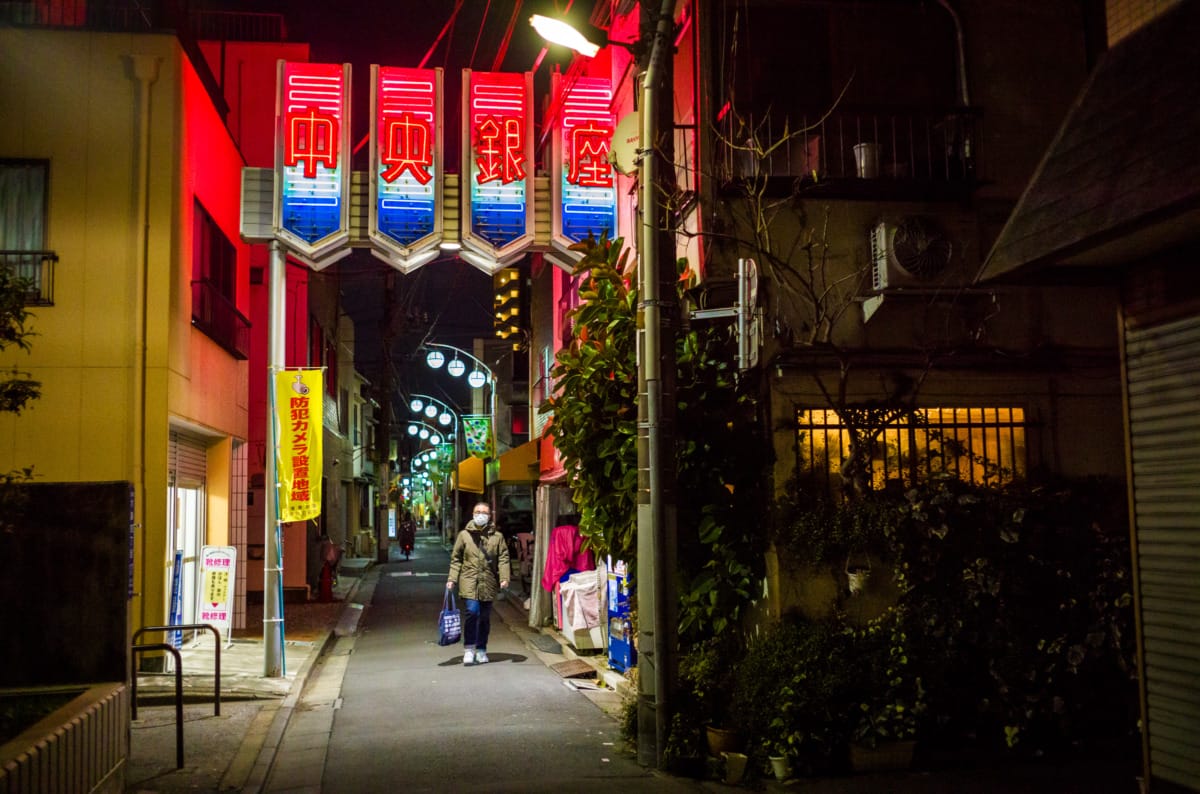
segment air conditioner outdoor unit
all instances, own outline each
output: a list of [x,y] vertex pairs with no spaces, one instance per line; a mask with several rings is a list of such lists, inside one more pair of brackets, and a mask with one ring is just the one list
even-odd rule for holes
[[881,220],[870,231],[870,244],[872,271],[872,290],[877,293],[900,288],[930,287],[939,285],[950,273],[953,250],[951,239],[935,221],[921,216],[907,216],[892,224]]

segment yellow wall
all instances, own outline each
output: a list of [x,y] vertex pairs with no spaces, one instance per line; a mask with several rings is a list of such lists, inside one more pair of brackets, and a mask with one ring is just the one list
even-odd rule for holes
[[[20,367],[42,382],[43,397],[21,416],[0,415],[0,472],[32,464],[40,482],[130,480],[136,486],[136,520],[143,525],[135,536],[134,627],[165,622],[167,435],[172,420],[203,430],[218,444],[209,454],[210,543],[228,538],[229,437],[246,438],[247,368],[190,326],[192,193],[198,193],[238,250],[243,314],[248,308],[247,258],[237,233],[240,158],[172,36],[0,28],[0,103],[6,120],[0,126],[0,157],[43,158],[50,160],[47,248],[57,251],[54,306],[36,309],[32,353],[0,353],[0,368]],[[130,55],[156,57],[161,67],[150,92],[145,381],[144,478],[140,473],[137,282],[140,271],[138,202],[139,94]],[[212,509],[223,498],[223,510]]]

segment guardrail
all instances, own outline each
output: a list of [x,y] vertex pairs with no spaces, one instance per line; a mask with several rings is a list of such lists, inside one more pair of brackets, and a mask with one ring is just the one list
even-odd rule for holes
[[[167,651],[173,655],[175,662],[175,672],[176,759],[178,768],[182,768],[184,764],[182,658],[178,649],[168,643],[137,644],[138,639],[146,632],[157,631],[198,630],[207,630],[213,632],[215,657],[214,664],[214,716],[220,716],[221,667],[220,662],[220,632],[210,624],[178,624],[167,626],[149,626],[141,628],[134,632],[132,650],[135,654],[139,652],[155,650]],[[131,718],[137,720],[137,672],[135,663],[130,690]]]
[[[176,753],[177,769],[183,767],[184,763],[183,734],[183,713],[182,661],[179,650],[166,643],[133,645],[132,650],[135,654],[142,651],[163,650],[172,654],[175,659],[175,691],[176,743]],[[132,720],[137,720],[137,675],[136,668],[132,675],[131,690],[131,716]]]

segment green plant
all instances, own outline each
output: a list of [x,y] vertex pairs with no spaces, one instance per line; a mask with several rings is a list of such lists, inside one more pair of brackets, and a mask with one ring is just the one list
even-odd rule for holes
[[749,744],[759,756],[779,755],[791,757],[799,769],[828,768],[837,749],[845,742],[848,728],[845,719],[856,683],[847,663],[844,639],[836,622],[784,621],[752,639],[736,671],[736,681],[731,708],[734,725],[748,737]]
[[[764,533],[744,532],[745,525],[758,526],[766,503],[762,433],[752,384],[737,380],[732,367],[733,341],[730,329],[713,325],[682,330],[674,339],[676,367],[676,424],[689,430],[675,439],[677,551],[680,601],[678,627],[682,646],[736,628],[762,574]],[[580,530],[592,547],[626,562],[636,583],[637,463],[637,374],[636,359],[637,295],[621,240],[600,239],[576,246],[584,254],[574,274],[581,279],[580,295],[585,301],[571,313],[572,339],[558,354],[553,371],[555,394],[542,409],[553,414],[550,431],[572,477],[573,497],[581,513]],[[687,277],[676,288],[682,293]]]
[[912,739],[917,736],[920,720],[925,710],[925,692],[917,663],[910,657],[911,649],[905,623],[904,608],[892,608],[862,628],[846,627],[845,632],[852,650],[854,667],[859,684],[857,691],[858,699],[851,739],[861,745],[874,748],[880,742]]

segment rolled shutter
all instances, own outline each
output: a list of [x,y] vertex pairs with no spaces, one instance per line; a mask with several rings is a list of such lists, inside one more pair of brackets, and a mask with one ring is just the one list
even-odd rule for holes
[[1152,777],[1200,791],[1200,398],[1200,317],[1189,317],[1148,327],[1126,329],[1125,337],[1134,520],[1139,576],[1146,714]]
[[185,487],[197,487],[204,484],[206,473],[206,446],[202,438],[180,431],[169,431],[169,442],[168,465],[170,484]]

